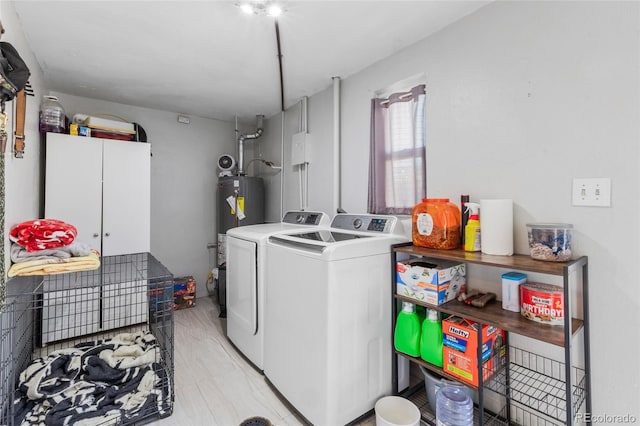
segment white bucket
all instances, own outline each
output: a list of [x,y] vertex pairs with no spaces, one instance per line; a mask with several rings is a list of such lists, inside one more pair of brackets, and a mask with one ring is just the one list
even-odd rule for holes
[[404,398],[396,396],[387,396],[378,400],[375,405],[376,422],[376,426],[419,426],[421,415],[417,406],[410,401]]

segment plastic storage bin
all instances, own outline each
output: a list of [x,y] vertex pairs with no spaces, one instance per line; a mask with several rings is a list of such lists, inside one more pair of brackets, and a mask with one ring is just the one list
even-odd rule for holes
[[474,403],[478,404],[478,394],[473,389],[455,381],[448,380],[436,374],[431,372],[420,365],[420,369],[424,377],[425,389],[429,406],[435,415],[437,406],[436,401],[436,396],[439,389],[446,384],[453,384],[461,386],[465,391],[466,394],[471,398]]
[[531,257],[534,259],[548,261],[567,261],[571,259],[572,255],[572,238],[571,231],[574,225],[563,223],[531,223],[526,225],[528,230],[528,239]]
[[412,211],[412,239],[414,245],[419,246],[437,249],[452,249],[459,248],[461,243],[460,224],[461,218],[460,209],[446,198],[440,199],[423,199],[421,203],[416,205]]

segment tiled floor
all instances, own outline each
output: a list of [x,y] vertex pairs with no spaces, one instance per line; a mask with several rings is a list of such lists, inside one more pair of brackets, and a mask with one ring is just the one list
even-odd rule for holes
[[[305,425],[304,421],[295,414],[272,390],[262,374],[249,364],[232,345],[224,335],[225,320],[218,319],[218,307],[209,296],[197,299],[197,307],[175,311],[175,398],[174,413],[170,417],[152,423],[158,426],[228,426],[238,426],[246,419],[257,416],[269,419],[273,425]],[[358,424],[363,425],[375,425],[375,418],[371,417]]]

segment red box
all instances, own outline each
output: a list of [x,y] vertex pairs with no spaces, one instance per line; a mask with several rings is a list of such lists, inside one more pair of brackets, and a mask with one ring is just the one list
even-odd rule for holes
[[195,306],[196,302],[196,282],[192,276],[186,276],[184,277],[174,278],[173,282],[174,286],[174,310],[176,310]]
[[[477,387],[479,383],[478,376],[478,334],[479,324],[463,318],[452,316],[442,321],[443,333],[443,368],[445,372],[465,382]],[[504,365],[506,357],[505,335],[503,330],[489,325],[482,325],[482,351],[483,381],[487,380],[500,366]]]

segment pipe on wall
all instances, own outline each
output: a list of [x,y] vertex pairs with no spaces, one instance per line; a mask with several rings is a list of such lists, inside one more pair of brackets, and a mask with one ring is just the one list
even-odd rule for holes
[[333,162],[334,166],[333,195],[334,212],[338,213],[343,212],[341,204],[341,159],[340,150],[341,146],[340,133],[340,77],[332,77],[333,83]]
[[257,128],[256,133],[252,134],[245,134],[241,135],[238,139],[238,175],[243,175],[244,173],[243,166],[244,168],[244,140],[251,140],[259,138],[263,133],[263,123],[264,115],[257,115]]
[[[300,205],[302,211],[308,210],[308,206],[309,172],[309,163],[305,161],[305,162],[299,165],[298,168],[300,180]],[[299,131],[303,133],[308,133],[308,97],[304,96],[301,100],[300,105],[300,122]]]
[[284,155],[285,129],[285,112],[283,109],[281,112],[281,143],[280,150],[281,148],[280,157],[280,162],[282,169],[282,173],[280,173],[280,214],[279,218],[283,218],[284,214],[284,202],[285,204],[284,193],[285,170],[284,163],[285,160]]

